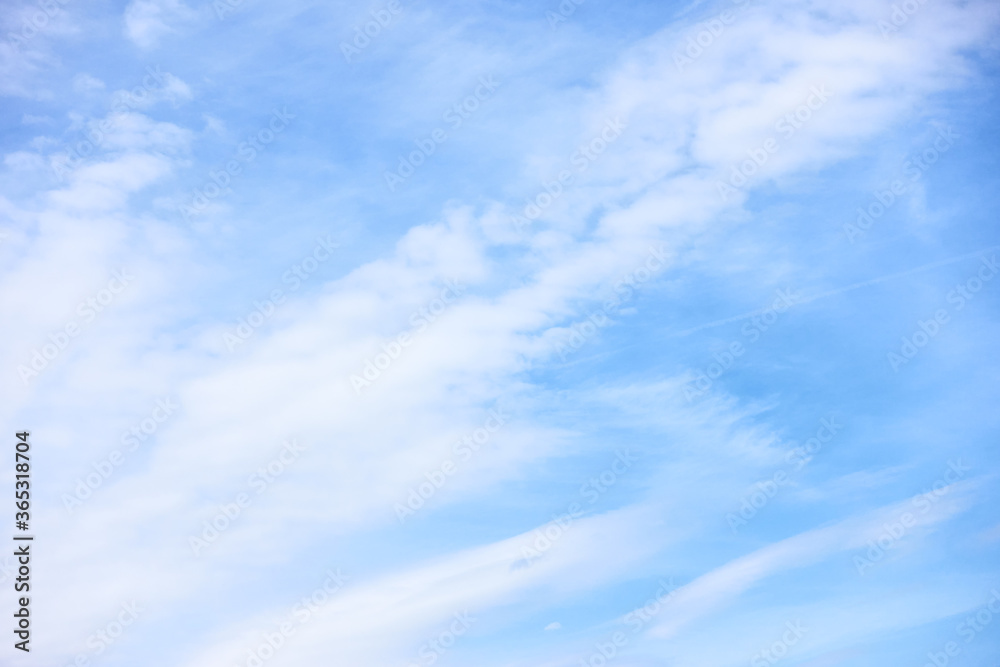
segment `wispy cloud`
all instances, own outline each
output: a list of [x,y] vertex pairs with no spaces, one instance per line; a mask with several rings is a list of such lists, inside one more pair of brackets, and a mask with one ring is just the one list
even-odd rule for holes
[[[744,665],[801,620],[809,630],[785,649],[817,664],[852,656],[861,642],[904,656],[900,635],[975,606],[996,571],[989,458],[995,434],[989,399],[995,285],[987,281],[902,373],[894,374],[884,360],[950,293],[975,277],[983,250],[998,246],[983,212],[992,209],[989,57],[1000,17],[990,2],[930,2],[886,30],[893,8],[868,2],[568,3],[531,7],[227,5],[226,14],[172,0],[137,0],[115,10],[66,4],[49,24],[72,42],[41,32],[18,51],[0,43],[13,128],[5,139],[0,204],[0,301],[6,314],[0,358],[0,416],[44,442],[49,492],[32,501],[49,543],[74,544],[73,550],[39,551],[44,588],[65,603],[36,610],[40,658],[55,663],[88,654],[87,638],[134,601],[143,611],[107,652],[109,664],[247,664],[270,645],[268,664],[313,664],[335,653],[343,664],[577,665],[610,640],[623,667],[672,660]],[[914,127],[953,127],[963,137],[851,243],[843,228],[892,184],[894,157],[914,154]],[[755,487],[805,452],[812,457],[750,523],[734,534],[725,518]],[[975,470],[915,513],[912,504],[959,457]],[[830,415],[850,426],[809,450]],[[856,571],[872,540],[884,552],[877,567]],[[955,584],[912,592],[931,572]],[[654,601],[638,633],[624,619]],[[919,208],[948,223],[928,225],[907,217]],[[374,20],[366,47],[342,52]],[[164,641],[179,624],[194,628],[182,641]],[[123,268],[130,280],[120,292],[108,282]],[[169,396],[169,419],[150,411]]]

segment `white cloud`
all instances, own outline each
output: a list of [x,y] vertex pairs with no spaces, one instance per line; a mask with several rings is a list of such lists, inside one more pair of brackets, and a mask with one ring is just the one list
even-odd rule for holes
[[73,80],[73,88],[76,92],[85,94],[93,91],[102,90],[105,88],[104,82],[86,73],[80,73],[75,76]]
[[147,49],[157,46],[164,37],[177,32],[177,24],[190,22],[197,17],[197,13],[179,0],[135,0],[126,8],[124,16],[125,35],[139,47]]
[[680,633],[686,626],[723,607],[766,578],[788,569],[804,567],[838,553],[860,548],[886,531],[885,525],[892,522],[899,523],[902,515],[908,512],[914,519],[912,529],[947,520],[968,507],[971,493],[978,485],[974,482],[959,482],[946,488],[942,499],[928,505],[927,512],[917,512],[911,499],[872,511],[865,516],[846,519],[831,526],[812,530],[772,544],[709,572],[679,590],[650,632],[652,636],[669,639]]
[[[525,236],[524,286],[497,290],[504,273],[489,244],[510,242],[497,204],[479,219],[469,208],[449,207],[439,220],[413,226],[387,254],[286,303],[234,356],[189,341],[221,336],[233,323],[216,320],[170,336],[157,329],[167,312],[180,313],[196,291],[197,257],[170,225],[128,215],[130,197],[167,177],[176,166],[169,154],[187,149],[190,130],[129,113],[107,140],[117,154],[75,170],[67,186],[50,192],[43,212],[14,211],[38,237],[15,239],[25,254],[3,279],[7,313],[38,307],[12,341],[9,368],[49,334],[119,259],[144,267],[143,278],[97,336],[79,341],[73,363],[44,377],[42,390],[6,384],[7,411],[32,400],[37,409],[74,395],[79,416],[53,409],[47,443],[68,460],[55,476],[66,488],[119,434],[107,424],[107,404],[127,412],[162,389],[140,380],[156,376],[184,406],[139,466],[107,483],[71,521],[58,506],[43,517],[53,536],[75,549],[45,554],[43,566],[64,598],[90,601],[41,612],[39,623],[59,652],[73,639],[70,628],[90,627],[123,598],[138,596],[167,615],[188,604],[190,594],[212,595],[242,574],[282,567],[316,536],[287,532],[288,525],[307,522],[320,534],[339,536],[392,524],[392,506],[447,454],[450,442],[480,424],[484,408],[503,398],[524,415],[435,500],[441,507],[476,498],[545,460],[572,452],[580,437],[544,425],[531,410],[532,389],[521,373],[551,359],[550,337],[646,255],[651,242],[664,242],[672,262],[702,228],[739,204],[719,200],[714,182],[817,82],[829,81],[836,98],[760,175],[777,179],[836,162],[918,100],[954,84],[943,77],[956,66],[955,53],[979,45],[988,28],[957,28],[954,4],[935,10],[947,30],[913,24],[913,37],[887,42],[860,27],[866,5],[829,6],[849,24],[836,31],[807,11],[787,11],[782,18],[750,14],[681,77],[673,64],[677,30],[660,32],[629,53],[600,89],[596,106],[585,109],[580,141],[589,140],[608,118],[623,117],[629,125],[619,144],[594,165],[553,213],[554,229]],[[529,568],[512,569],[524,533],[357,582],[328,605],[281,659],[310,665],[336,648],[346,665],[407,657],[411,645],[462,608],[490,609],[547,590],[566,597],[622,577],[677,535],[649,531],[659,500],[580,520],[545,558]],[[874,522],[851,520],[784,540],[703,575],[679,593],[676,611],[662,619],[659,634],[674,635],[775,571],[827,556],[867,534]],[[245,474],[266,461],[278,443],[292,435],[311,445],[302,466],[292,469],[200,561],[189,557],[185,538],[244,485]],[[470,292],[445,312],[359,397],[348,380],[439,293],[444,278],[467,282]],[[138,1],[126,10],[126,35],[141,47],[152,47],[192,12],[177,2]],[[216,628],[189,667],[229,660],[276,610],[247,607],[230,628]],[[719,430],[737,419],[722,401],[693,416],[643,405],[658,425],[685,427],[721,413]],[[754,433],[711,447],[754,463],[770,461],[772,439]],[[608,390],[599,398],[623,410],[677,389],[677,379],[656,386]],[[577,214],[607,205],[594,233],[586,232]],[[192,98],[187,85],[172,77],[165,88],[175,101]],[[678,505],[699,486],[673,488]],[[103,434],[83,442],[72,435],[77,431]]]
[[4,156],[4,164],[12,169],[23,172],[28,171],[36,171],[45,168],[45,161],[39,154],[25,151],[18,151]]
[[26,113],[22,115],[22,123],[26,125],[42,124],[51,122],[53,120],[47,116],[39,116]]

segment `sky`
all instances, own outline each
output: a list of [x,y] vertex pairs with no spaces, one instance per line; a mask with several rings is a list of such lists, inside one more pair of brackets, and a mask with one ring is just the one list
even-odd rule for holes
[[[870,667],[886,665],[996,667],[1000,649],[998,336],[1000,332],[997,92],[1000,6],[985,0],[662,0],[267,2],[259,0],[5,1],[0,12],[0,422],[4,430],[2,494],[14,537],[15,433],[30,432],[30,653],[7,633],[0,665],[131,667],[471,666],[488,667]],[[13,550],[0,557],[0,610],[10,618],[19,608]]]

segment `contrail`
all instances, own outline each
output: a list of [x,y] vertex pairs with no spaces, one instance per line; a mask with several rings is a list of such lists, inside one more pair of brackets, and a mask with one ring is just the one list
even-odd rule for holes
[[[800,305],[867,286],[909,275],[966,259],[991,251],[1000,249],[1000,245],[985,248],[959,256],[930,263],[911,269],[824,292],[795,301],[793,305]],[[707,328],[712,328],[765,313],[769,308],[763,308],[705,324],[673,334],[674,337],[685,336]]]

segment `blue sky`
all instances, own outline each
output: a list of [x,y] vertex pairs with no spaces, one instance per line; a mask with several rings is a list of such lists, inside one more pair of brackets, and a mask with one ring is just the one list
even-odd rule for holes
[[[999,13],[994,3],[825,1],[308,3],[53,0],[52,4],[7,3],[2,13],[0,219],[0,424],[33,434],[34,655],[5,648],[0,664],[290,667],[311,665],[540,667],[994,665],[1000,652],[1000,521],[996,493],[998,288],[996,81]],[[4,614],[13,612],[12,561],[0,558]]]

